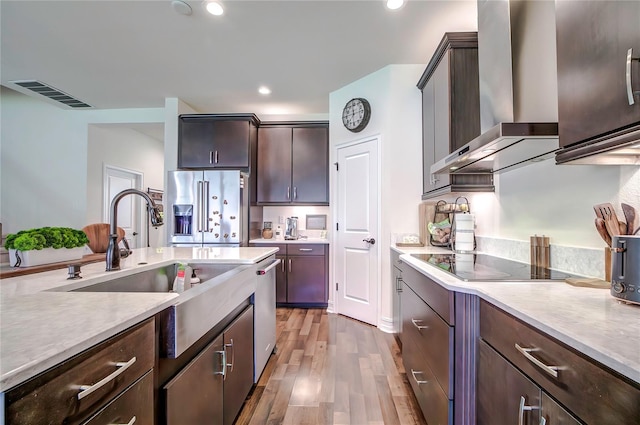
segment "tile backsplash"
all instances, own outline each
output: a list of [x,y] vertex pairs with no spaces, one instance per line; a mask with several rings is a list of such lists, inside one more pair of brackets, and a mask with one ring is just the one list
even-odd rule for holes
[[[600,249],[577,247],[558,245],[551,243],[550,252],[551,268],[573,274],[589,277],[595,277],[604,279],[605,265],[604,261],[605,257],[604,248]],[[482,236],[476,236],[477,251],[508,259],[528,263],[530,262],[530,242],[518,240],[504,239]]]

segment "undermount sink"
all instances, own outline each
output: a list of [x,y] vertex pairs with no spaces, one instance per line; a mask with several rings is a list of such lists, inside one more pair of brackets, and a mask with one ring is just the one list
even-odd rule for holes
[[[113,279],[108,281],[91,284],[73,289],[68,292],[145,292],[158,293],[171,292],[176,274],[177,270],[177,264],[167,266]],[[201,282],[204,283],[214,278],[230,271],[238,267],[238,264],[189,264],[195,271]],[[192,276],[185,276],[185,280]]]

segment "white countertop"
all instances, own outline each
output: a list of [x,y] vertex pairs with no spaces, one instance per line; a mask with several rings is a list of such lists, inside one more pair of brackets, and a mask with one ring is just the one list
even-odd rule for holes
[[[157,313],[176,302],[178,293],[109,293],[75,292],[45,292],[58,287],[69,285],[66,268],[53,271],[0,280],[0,391],[5,391],[26,380]],[[89,264],[81,267],[82,284],[96,283],[181,261],[188,262],[238,264],[253,264],[275,253],[278,249],[267,247],[233,248],[208,248],[148,248],[134,249],[131,256],[121,259],[121,271],[105,272],[105,262]]]
[[279,240],[274,238],[270,239],[259,238],[250,240],[249,243],[260,244],[329,244],[329,240],[325,238],[314,238],[308,237],[310,238],[302,238],[295,240],[289,240],[281,239]]
[[443,252],[438,248],[429,247],[419,248],[403,248],[392,246],[392,249],[401,254],[400,259],[448,290],[476,295],[540,330],[640,384],[640,306],[623,303],[611,296],[608,289],[575,287],[563,282],[554,281],[534,282],[465,282],[448,273],[411,256],[412,253],[424,253]]

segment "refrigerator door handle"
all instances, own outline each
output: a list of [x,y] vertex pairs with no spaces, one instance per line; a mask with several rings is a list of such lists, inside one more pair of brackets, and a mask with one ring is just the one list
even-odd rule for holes
[[209,197],[210,199],[209,192],[209,181],[205,181],[205,190],[203,194],[203,209],[204,209],[202,217],[204,223],[203,226],[206,232],[210,231],[209,226]]
[[202,224],[203,224],[202,218],[203,216],[202,211],[203,185],[203,181],[198,181],[197,186],[197,198],[196,200],[198,204],[197,207],[197,212],[199,216],[198,219],[198,232],[201,233],[203,228]]

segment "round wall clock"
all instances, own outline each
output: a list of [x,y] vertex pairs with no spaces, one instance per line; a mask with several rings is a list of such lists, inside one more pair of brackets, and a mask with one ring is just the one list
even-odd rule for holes
[[365,98],[354,98],[347,102],[343,110],[342,118],[344,126],[349,130],[353,132],[360,132],[366,127],[369,121],[371,113],[370,103]]

